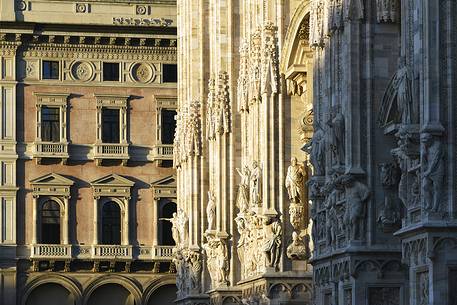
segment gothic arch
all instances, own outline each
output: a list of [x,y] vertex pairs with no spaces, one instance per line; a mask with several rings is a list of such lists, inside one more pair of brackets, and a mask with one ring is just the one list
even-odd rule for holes
[[82,305],[82,289],[79,283],[66,276],[58,274],[45,274],[47,275],[40,276],[32,280],[24,287],[20,302],[21,305],[26,305],[27,300],[32,291],[33,291],[40,286],[46,284],[57,284],[61,286],[70,292],[73,296],[75,300],[75,305]]
[[292,17],[285,36],[284,45],[282,51],[282,57],[280,63],[280,69],[281,73],[285,73],[288,67],[291,63],[290,61],[293,57],[294,47],[300,28],[301,24],[305,18],[307,14],[309,14],[311,10],[311,5],[309,0],[302,0],[302,3],[299,4]]
[[133,280],[123,276],[112,274],[108,275],[105,275],[97,278],[91,282],[89,284],[84,290],[83,297],[83,304],[87,304],[89,300],[91,295],[96,291],[96,289],[102,286],[110,284],[117,284],[123,287],[129,291],[133,296],[135,300],[135,304],[142,304],[141,301],[142,290],[141,285],[137,282]]

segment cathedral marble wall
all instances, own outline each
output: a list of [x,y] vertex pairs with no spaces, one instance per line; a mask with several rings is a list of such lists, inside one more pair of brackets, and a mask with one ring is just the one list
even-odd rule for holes
[[0,1],[0,99],[1,103],[0,196],[0,304],[50,304],[52,300],[60,304],[139,304],[172,303],[175,297],[175,267],[172,262],[173,240],[169,219],[176,210],[176,184],[172,165],[174,112],[176,108],[176,10],[174,1],[84,1],[31,1]]

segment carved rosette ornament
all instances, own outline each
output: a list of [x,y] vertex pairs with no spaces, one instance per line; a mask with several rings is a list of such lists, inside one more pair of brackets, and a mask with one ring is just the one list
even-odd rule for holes
[[155,73],[155,69],[152,65],[145,63],[138,63],[133,66],[131,74],[132,78],[136,81],[142,83],[146,83],[150,82],[154,79]]
[[75,80],[84,81],[88,81],[92,79],[93,78],[94,70],[92,64],[88,62],[83,61],[81,62],[77,62],[72,65],[71,70],[72,76]]

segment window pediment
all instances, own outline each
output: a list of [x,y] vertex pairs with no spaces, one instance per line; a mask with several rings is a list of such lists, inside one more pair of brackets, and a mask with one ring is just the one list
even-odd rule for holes
[[43,196],[61,196],[70,197],[70,189],[74,182],[74,181],[55,173],[51,173],[31,180],[30,181],[33,190],[32,192],[34,197]]
[[127,106],[127,102],[130,96],[126,95],[119,95],[99,94],[95,94],[96,102],[97,106],[100,107],[124,108],[128,107]]
[[94,193],[94,197],[110,196],[117,197],[130,197],[131,189],[134,186],[135,182],[116,174],[111,174],[95,180],[91,182],[93,189]]
[[174,198],[177,196],[176,193],[176,177],[174,176],[169,176],[155,181],[151,183],[151,187],[153,191],[154,197],[155,198]]

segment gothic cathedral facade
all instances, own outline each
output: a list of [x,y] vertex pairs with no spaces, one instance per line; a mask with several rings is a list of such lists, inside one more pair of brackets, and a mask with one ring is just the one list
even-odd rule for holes
[[386,0],[300,0],[278,1],[254,0],[208,0],[194,1],[178,0],[178,110],[174,152],[177,181],[176,247],[174,257],[177,272],[178,304],[211,304],[420,305],[457,304],[457,231],[455,183],[455,148],[456,36],[456,1]]

